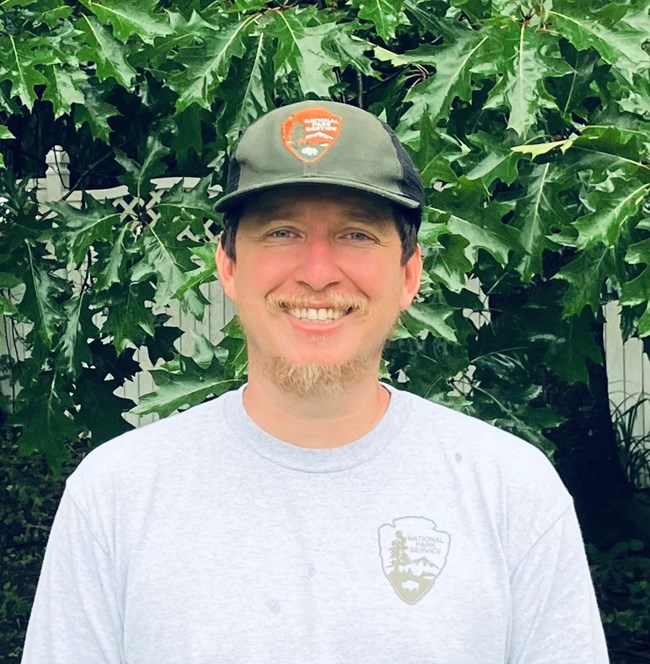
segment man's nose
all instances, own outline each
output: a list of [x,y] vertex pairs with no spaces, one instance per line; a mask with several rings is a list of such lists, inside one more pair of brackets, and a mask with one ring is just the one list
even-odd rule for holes
[[305,243],[303,256],[295,275],[296,280],[316,291],[324,290],[329,287],[340,282],[342,274],[338,262],[335,248],[331,238],[322,237],[318,238],[311,238]]

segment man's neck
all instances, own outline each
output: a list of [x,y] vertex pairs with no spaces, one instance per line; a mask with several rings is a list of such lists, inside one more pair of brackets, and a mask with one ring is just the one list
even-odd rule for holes
[[390,393],[374,378],[356,384],[339,393],[319,394],[300,396],[284,392],[264,377],[251,376],[243,397],[244,406],[248,414],[259,427],[276,438],[295,445],[308,448],[330,448],[342,446],[360,438],[371,430],[382,419],[390,400]]

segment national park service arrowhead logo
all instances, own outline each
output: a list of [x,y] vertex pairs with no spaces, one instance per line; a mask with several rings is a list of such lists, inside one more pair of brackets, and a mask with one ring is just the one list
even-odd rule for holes
[[400,599],[409,604],[415,604],[430,591],[445,565],[450,545],[450,535],[437,529],[435,522],[423,517],[402,517],[396,519],[390,524],[384,524],[378,529],[379,541],[379,550],[384,574]]
[[324,108],[316,107],[310,107],[296,112],[284,121],[282,128],[282,136],[285,147],[297,158],[306,163],[314,163],[324,156],[334,143],[338,140],[342,123],[342,117],[332,113]]

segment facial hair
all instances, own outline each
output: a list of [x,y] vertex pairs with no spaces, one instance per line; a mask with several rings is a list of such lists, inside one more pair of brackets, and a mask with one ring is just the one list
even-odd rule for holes
[[[262,371],[279,389],[288,394],[303,397],[341,393],[365,379],[369,370],[378,371],[378,362],[389,334],[378,345],[365,349],[348,361],[336,364],[312,361],[297,363],[282,355],[269,356],[262,359]],[[360,318],[367,316],[368,308],[368,300],[363,296],[332,293],[327,295],[326,302],[322,307],[335,309]],[[286,310],[308,308],[311,300],[306,297],[292,297],[269,295],[266,301],[267,308],[273,313],[286,316]],[[323,336],[323,343],[329,341]]]
[[367,374],[368,368],[376,364],[383,348],[383,344],[372,352],[364,352],[351,360],[338,364],[330,364],[313,362],[297,363],[289,361],[286,357],[276,356],[268,358],[264,363],[263,368],[265,373],[277,387],[286,393],[301,397],[342,393],[362,380]]
[[[361,295],[349,295],[332,292],[326,295],[326,302],[321,308],[329,308],[344,312],[348,315],[352,313],[359,318],[365,318],[368,314],[369,304],[367,298]],[[309,308],[313,299],[306,296],[292,296],[292,297],[269,294],[265,300],[267,308],[270,312],[276,315],[281,315],[292,309],[298,309]]]

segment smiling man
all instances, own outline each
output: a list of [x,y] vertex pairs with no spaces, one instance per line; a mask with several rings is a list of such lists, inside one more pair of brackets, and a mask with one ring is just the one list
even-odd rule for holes
[[[385,413],[390,393],[376,381],[383,346],[402,310],[409,306],[420,285],[421,257],[417,245],[404,257],[392,205],[377,195],[318,185],[284,185],[278,190],[260,193],[237,214],[237,227],[227,226],[225,239],[217,254],[220,279],[227,295],[238,305],[240,319],[246,333],[249,363],[249,384],[243,395],[247,413],[266,430],[287,442],[310,447],[332,447],[353,441],[366,433]],[[236,252],[223,249],[229,244],[229,233],[236,233]],[[321,422],[314,432],[315,420]],[[348,422],[340,420],[347,414]]]
[[377,381],[382,349],[401,312],[411,304],[419,285],[423,259],[416,239],[424,202],[422,183],[410,158],[391,130],[371,114],[348,105],[308,101],[271,111],[245,131],[231,160],[227,190],[217,204],[226,219],[216,258],[222,288],[235,303],[247,340],[250,379],[242,389],[111,441],[91,454],[69,479],[49,543],[26,642],[23,664],[379,664],[604,664],[609,660],[573,503],[550,464],[538,450],[505,432]]

